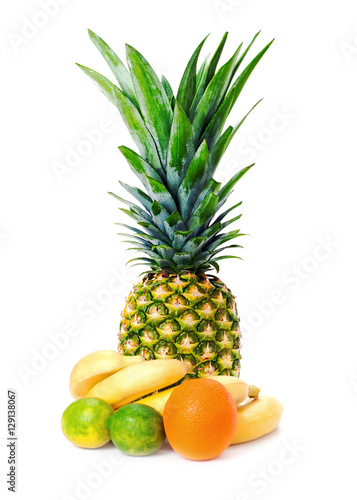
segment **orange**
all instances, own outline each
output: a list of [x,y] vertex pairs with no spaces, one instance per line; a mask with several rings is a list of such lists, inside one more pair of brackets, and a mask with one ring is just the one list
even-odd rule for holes
[[207,378],[188,380],[176,387],[170,396],[165,406],[163,417],[165,432],[168,440],[173,449],[183,457],[194,460],[206,460],[214,458],[221,454],[231,443],[237,427],[237,411],[234,399],[230,393],[220,382]]

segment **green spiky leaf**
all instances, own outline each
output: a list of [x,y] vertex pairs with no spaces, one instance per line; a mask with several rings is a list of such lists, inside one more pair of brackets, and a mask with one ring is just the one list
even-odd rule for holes
[[161,163],[157,151],[155,143],[153,139],[145,125],[143,120],[139,112],[129,98],[125,96],[123,92],[116,86],[110,82],[107,78],[91,69],[77,64],[83,72],[93,80],[102,92],[118,109],[127,127],[143,158],[151,164],[158,171],[161,167]]
[[132,102],[139,110],[139,106],[135,96],[135,92],[129,71],[127,69],[123,63],[114,51],[97,35],[92,31],[88,29],[89,36],[91,40],[100,52],[110,68],[116,79],[120,87],[124,93]]
[[207,87],[214,75],[221,55],[223,51],[228,35],[228,32],[226,32],[223,37],[219,45],[210,62],[206,65],[199,82],[198,88],[189,113],[190,119],[193,117],[196,109]]
[[159,151],[160,156],[163,166],[165,164],[173,114],[167,95],[159,79],[145,58],[135,49],[127,44],[127,58],[129,67],[134,84],[135,93],[140,106],[141,112],[145,120],[146,126],[154,139]]
[[[208,193],[218,194],[221,186],[221,183],[218,182],[213,179],[210,179],[206,184],[204,188],[203,188],[198,196],[192,209],[191,213],[194,212],[206,196]],[[206,178],[207,176],[208,172],[207,174],[206,172]]]
[[153,202],[152,201],[150,197],[140,189],[135,187],[132,187],[121,181],[119,181],[120,185],[130,194],[141,203],[149,213]]
[[162,182],[158,179],[147,176],[146,178],[149,185],[148,189],[151,195],[152,195],[152,199],[156,200],[164,207],[165,207],[168,212],[171,213],[177,209],[175,202],[171,194]]
[[219,201],[224,201],[232,190],[237,182],[242,178],[244,174],[250,170],[254,164],[251,165],[246,167],[242,169],[233,176],[230,181],[227,182],[224,186],[219,192]]
[[194,98],[196,91],[196,80],[197,62],[203,45],[207,37],[204,38],[204,39],[198,46],[191,57],[189,62],[186,67],[180,83],[177,95],[177,100],[186,114],[188,114]]
[[165,76],[163,74],[161,80],[161,81],[163,89],[165,90],[169,103],[173,102],[172,101],[172,99],[175,99],[173,91],[169,82]]
[[177,196],[178,202],[178,207],[184,221],[188,219],[195,202],[202,188],[204,181],[205,174],[208,163],[209,152],[208,150],[207,143],[203,141],[187,170],[178,190]]
[[188,224],[188,229],[194,231],[195,236],[202,228],[202,226],[206,226],[203,228],[205,229],[209,222],[216,212],[219,198],[218,196],[210,192],[204,199],[198,207],[193,213]]
[[194,156],[193,133],[192,126],[185,113],[178,102],[176,102],[173,119],[169,142],[168,149],[166,169],[168,186],[172,193],[177,191],[185,174],[188,165]]
[[219,107],[221,102],[225,95],[229,85],[230,77],[233,71],[238,53],[237,50],[230,60],[223,66],[220,69],[208,85],[195,111],[192,121],[192,125],[195,133],[195,136],[198,140],[206,126],[214,115]]
[[132,170],[135,174],[141,181],[144,186],[148,191],[150,185],[148,181],[148,177],[149,175],[153,178],[162,183],[161,171],[157,171],[147,162],[139,155],[135,152],[129,148],[125,146],[120,146],[119,149],[127,161]]

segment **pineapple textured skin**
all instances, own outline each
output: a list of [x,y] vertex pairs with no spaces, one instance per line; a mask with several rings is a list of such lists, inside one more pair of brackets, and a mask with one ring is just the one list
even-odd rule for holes
[[231,292],[219,278],[203,274],[197,275],[190,272],[175,274],[168,272],[148,273],[133,289],[127,300],[120,325],[118,351],[126,355],[134,355],[141,354],[147,359],[174,358],[190,361],[194,367],[188,377],[199,377],[217,375],[228,375],[239,376],[240,368],[240,342],[239,319],[235,299]]

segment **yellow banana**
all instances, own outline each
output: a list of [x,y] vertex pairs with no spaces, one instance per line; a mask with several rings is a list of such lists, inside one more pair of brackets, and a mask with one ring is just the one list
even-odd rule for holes
[[272,396],[264,395],[252,401],[237,407],[237,414],[238,420],[236,432],[230,445],[242,443],[256,439],[265,435],[276,429],[282,416],[283,408],[280,402]]
[[100,382],[90,389],[87,396],[100,398],[112,405],[114,409],[118,408],[139,398],[155,391],[171,385],[183,378],[193,367],[188,363],[173,359],[157,359],[130,366],[113,374]]
[[242,380],[236,377],[232,376],[225,376],[223,375],[219,376],[215,376],[209,377],[223,384],[232,395],[237,405],[249,397],[254,398],[258,397],[260,389],[254,386],[250,386]]
[[[211,378],[223,384],[232,395],[237,405],[249,397],[258,397],[259,390],[254,386],[250,386],[236,377],[232,376],[212,376]],[[146,397],[134,402],[150,406],[158,411],[162,416],[165,405],[171,394],[175,388],[171,388]]]
[[162,415],[163,415],[164,409],[167,401],[175,388],[176,387],[173,387],[157,393],[156,393],[141,399],[137,401],[135,401],[135,403],[149,406],[155,409]]
[[88,392],[93,386],[114,373],[130,365],[143,362],[145,357],[141,356],[124,356],[116,351],[108,350],[99,350],[87,355],[77,362],[72,371],[70,377],[70,394],[76,399],[78,399],[86,396]]

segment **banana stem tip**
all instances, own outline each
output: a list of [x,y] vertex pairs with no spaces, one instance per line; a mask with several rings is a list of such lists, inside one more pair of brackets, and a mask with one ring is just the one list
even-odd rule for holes
[[253,385],[250,385],[249,388],[248,397],[253,398],[257,398],[259,396],[260,390],[259,388]]

